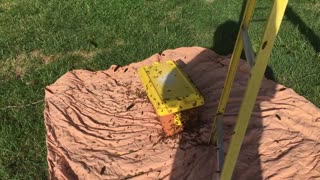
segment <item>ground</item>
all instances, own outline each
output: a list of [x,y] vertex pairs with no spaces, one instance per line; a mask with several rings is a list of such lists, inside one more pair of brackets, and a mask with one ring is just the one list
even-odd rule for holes
[[[74,0],[66,1],[53,0],[49,1],[41,0],[2,0],[0,4],[0,173],[0,179],[47,179],[47,170],[45,136],[45,130],[43,122],[43,108],[44,88],[69,70],[76,69],[100,70],[109,68],[111,64],[123,65],[141,60],[166,49],[188,46],[200,46],[210,48],[221,54],[231,54],[237,30],[239,18],[243,5],[243,1],[233,0],[227,2],[222,0],[178,0],[174,1],[166,0],[157,1],[147,0],[110,0],[78,1]],[[320,2],[316,0],[291,0],[289,4],[271,56],[267,76],[277,82],[293,89],[319,107],[320,103],[320,18]],[[268,1],[258,1],[257,7],[249,34],[252,39],[254,48],[258,48],[270,5]]]

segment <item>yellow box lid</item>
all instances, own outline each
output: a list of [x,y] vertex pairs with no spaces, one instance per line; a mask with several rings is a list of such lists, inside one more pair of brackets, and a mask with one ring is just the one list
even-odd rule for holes
[[147,95],[154,107],[158,115],[162,116],[200,106],[204,104],[204,98],[197,89],[191,82],[181,69],[177,66],[175,62],[171,60],[169,60],[161,63],[157,62],[152,65],[142,67],[138,69],[138,74],[147,93]]

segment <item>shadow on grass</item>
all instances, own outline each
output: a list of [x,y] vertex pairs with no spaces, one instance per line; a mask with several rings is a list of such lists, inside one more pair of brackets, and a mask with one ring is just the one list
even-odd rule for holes
[[[247,0],[243,0],[241,11],[239,17],[238,22],[230,20],[227,21],[219,25],[215,31],[213,35],[213,44],[211,48],[210,49],[221,55],[231,55],[233,51],[235,44],[238,32],[239,32],[240,26],[245,9],[245,7]],[[274,74],[272,68],[268,65],[266,70],[265,72],[265,76],[266,78],[271,80],[275,80]],[[243,50],[240,58],[246,60],[245,55]],[[258,10],[265,10],[265,8],[261,8],[259,9],[255,9]],[[320,41],[317,42],[320,43]],[[320,44],[319,47],[320,49]]]
[[313,48],[315,52],[320,52],[320,38],[316,34],[302,19],[292,8],[292,7],[288,5],[285,14],[285,16],[293,25],[298,27],[298,29],[303,36],[309,41]]
[[[242,19],[244,13],[247,0],[243,0],[242,6],[241,9],[241,13],[240,11],[238,22],[230,20],[226,21],[218,26],[213,35],[213,44],[211,48],[210,49],[221,55],[227,55],[232,54],[235,43]],[[243,52],[241,57],[245,57],[244,56]]]
[[214,33],[213,38],[213,44],[211,48],[210,49],[221,55],[227,55],[232,54],[235,43],[239,29],[240,24],[234,21],[229,20],[219,25]]

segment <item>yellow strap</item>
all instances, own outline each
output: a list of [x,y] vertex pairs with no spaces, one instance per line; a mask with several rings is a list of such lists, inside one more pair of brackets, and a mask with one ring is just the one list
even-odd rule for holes
[[225,161],[223,167],[221,178],[223,180],[228,180],[232,178],[233,171],[238,158],[241,146],[251,115],[261,84],[271,51],[283,17],[288,1],[289,0],[274,0],[271,12],[269,17],[258,53],[256,57],[256,63],[253,67],[251,71],[251,75],[249,79],[244,98],[242,102],[234,131],[231,140]]

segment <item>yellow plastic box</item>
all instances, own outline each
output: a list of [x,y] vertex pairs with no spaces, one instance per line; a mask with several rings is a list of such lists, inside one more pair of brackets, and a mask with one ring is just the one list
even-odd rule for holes
[[[138,74],[147,93],[147,95],[154,107],[156,111],[157,115],[162,116],[175,113],[200,106],[204,104],[204,98],[197,89],[187,77],[184,73],[174,61],[170,60],[161,63],[157,62],[149,66],[145,66],[138,69]],[[181,125],[181,122],[174,122],[177,125]],[[179,121],[179,117],[178,120],[174,121]]]

